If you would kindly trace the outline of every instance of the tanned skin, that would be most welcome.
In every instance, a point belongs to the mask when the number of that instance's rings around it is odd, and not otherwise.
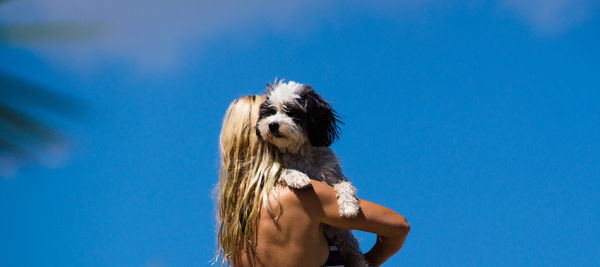
[[[330,186],[321,182],[311,180],[311,186],[303,189],[292,189],[282,186],[274,190],[278,190],[280,206],[271,194],[270,201],[276,215],[281,210],[280,218],[276,222],[263,206],[253,244],[257,245],[251,249],[246,247],[233,267],[250,266],[256,267],[267,266],[291,267],[322,266],[326,261],[329,253],[327,241],[323,234],[322,224],[326,224],[341,228],[365,231],[377,234],[377,241],[370,251],[365,254],[366,260],[373,266],[379,266],[401,249],[410,229],[408,222],[403,216],[383,206],[365,200],[359,199],[361,212],[356,218],[345,218],[340,216],[337,201],[337,192]]]

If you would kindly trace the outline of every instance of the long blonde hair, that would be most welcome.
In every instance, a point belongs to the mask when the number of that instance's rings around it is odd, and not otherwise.
[[[252,244],[262,204],[269,212],[274,219],[280,215],[274,216],[268,200],[268,195],[275,186],[282,169],[278,159],[277,148],[265,142],[256,135],[255,128],[259,114],[259,107],[264,100],[262,96],[253,95],[239,98],[233,101],[228,108],[224,118],[220,138],[220,145],[221,161],[219,182],[218,211],[219,228],[218,235],[218,249],[215,261],[220,255],[222,264],[229,264],[237,262],[243,249],[250,248],[248,252],[253,254],[252,247],[256,244]],[[277,195],[273,193],[277,200]]]

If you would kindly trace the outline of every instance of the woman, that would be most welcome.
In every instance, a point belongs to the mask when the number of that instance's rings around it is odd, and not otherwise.
[[[329,185],[316,181],[311,181],[312,186],[305,189],[295,190],[278,183],[278,178],[282,170],[276,148],[263,141],[254,133],[259,114],[258,109],[264,98],[260,96],[244,96],[234,101],[228,108],[223,123],[220,138],[221,165],[219,186],[218,207],[219,224],[217,257],[221,255],[223,264],[238,266],[323,266],[328,259],[329,247],[323,232],[323,223],[341,228],[361,230],[378,234],[376,243],[370,251],[364,255],[370,266],[379,266],[400,249],[409,231],[409,226],[405,218],[390,209],[365,200],[360,200],[361,214],[353,219],[344,218],[339,215],[336,192]]]

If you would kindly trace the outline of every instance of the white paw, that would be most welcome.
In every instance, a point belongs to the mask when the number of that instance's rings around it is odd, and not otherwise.
[[[348,218],[353,218],[357,216],[360,212],[360,208],[358,199],[354,198],[353,200],[343,200],[345,201],[338,200],[340,216]]]
[[[307,187],[310,183],[310,178],[305,174],[299,171],[291,169],[286,169],[282,175],[282,179],[288,186],[292,188],[299,189]]]
[[[334,189],[338,192],[338,201],[340,216],[348,218],[354,218],[359,214],[360,210],[359,202],[356,196],[356,189],[350,182],[346,181],[341,182],[333,185]]]

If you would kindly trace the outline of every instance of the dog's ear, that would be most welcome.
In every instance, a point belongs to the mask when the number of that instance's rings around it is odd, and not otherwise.
[[[258,124],[256,124],[255,127],[255,131],[256,135],[260,138],[262,138],[262,136],[260,130],[258,126]]]
[[[271,112],[273,112],[269,109],[269,105],[268,100],[265,99],[261,104],[259,107],[258,121],[257,122],[255,126],[254,125],[256,134],[259,138],[262,138],[261,132],[259,128],[259,124],[262,119],[270,115],[272,115]]]
[[[306,108],[307,120],[307,128],[309,140],[312,146],[321,147],[329,147],[338,137],[340,129],[339,128],[338,123],[342,124],[334,109],[315,92],[311,87],[306,85],[301,97],[304,101],[304,107]]]

